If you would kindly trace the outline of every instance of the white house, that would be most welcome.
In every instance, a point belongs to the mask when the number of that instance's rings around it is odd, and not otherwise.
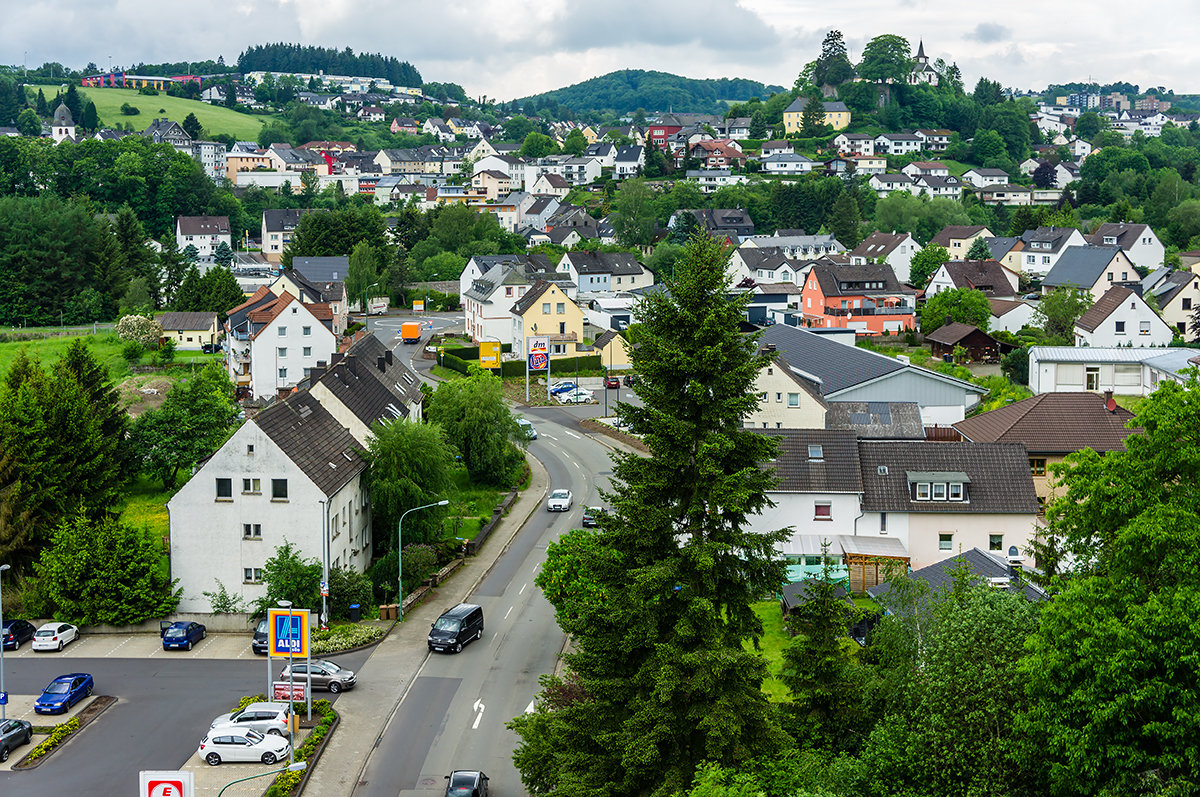
[[[1022,270],[1028,274],[1038,276],[1047,275],[1068,247],[1084,247],[1087,243],[1083,235],[1075,228],[1042,227],[1034,230],[1026,230],[1021,237],[1024,244]]]
[[[202,594],[222,587],[249,603],[264,596],[263,567],[280,546],[289,541],[302,558],[322,560],[323,540],[328,539],[328,565],[364,572],[371,559],[371,514],[363,475],[367,468],[358,443],[315,397],[305,391],[292,394],[246,421],[216,453],[209,457],[167,504],[170,520],[171,574],[182,591],[180,611],[210,612],[212,603]]]
[[[563,282],[573,299],[575,287],[565,276],[557,273],[544,254],[525,255],[477,256],[471,260],[477,264],[472,273],[486,265],[487,269],[473,279],[468,289],[460,294],[463,306],[466,333],[475,341],[496,340],[511,344],[512,317],[509,309],[539,280],[555,280]]]
[[[881,198],[898,191],[904,191],[915,194],[919,193],[919,189],[914,182],[913,178],[906,174],[898,174],[887,173],[872,175],[868,180],[868,184]]]
[[[1145,396],[1151,394],[1164,381],[1185,382],[1183,370],[1200,365],[1200,357],[1194,349],[1180,348],[1163,349],[1150,347],[1062,347],[1036,346],[1030,348],[1029,369],[1029,387],[1036,394],[1051,392],[1087,392]]]
[[[994,185],[1001,185],[1009,183],[1011,177],[1004,170],[996,168],[972,168],[963,173],[962,178],[976,188],[983,188]]]
[[[1075,346],[1106,347],[1126,346],[1141,347],[1154,346],[1165,347],[1172,341],[1173,329],[1150,308],[1138,294],[1126,287],[1115,286],[1108,289],[1093,306],[1079,318],[1074,327]]]
[[[913,161],[901,168],[901,172],[911,177],[915,178],[920,176],[939,177],[950,177],[949,168],[946,164],[939,162]]]
[[[875,138],[867,134],[851,133],[839,133],[832,141],[840,154],[857,154],[871,156],[875,156]]]
[[[217,249],[222,242],[229,248],[232,244],[230,223],[227,216],[179,216],[177,220],[176,233],[175,237],[178,248],[182,251],[190,245],[196,247],[198,260],[207,263],[214,262]]]
[[[1015,299],[1020,276],[1006,268],[996,260],[984,260],[949,261],[942,264],[935,272],[925,290],[927,297],[943,291],[959,288],[978,290],[990,298]]]
[[[638,176],[645,164],[644,147],[639,145],[621,147],[615,157],[613,179],[625,179]]]
[[[423,414],[423,397],[420,378],[375,335],[365,335],[344,353],[335,353],[328,365],[322,362],[313,368],[306,383],[307,388],[362,447],[368,447],[373,424],[404,420],[419,422]]]
[[[764,159],[771,156],[777,155],[794,154],[794,148],[792,144],[785,140],[771,140],[763,143],[761,150],[761,157]]]
[[[1165,250],[1163,245],[1149,225],[1128,223],[1103,223],[1094,232],[1086,237],[1088,243],[1098,246],[1120,246],[1130,261],[1135,265],[1152,270],[1163,265]]]
[[[1192,329],[1191,324],[1200,307],[1200,265],[1193,264],[1192,270],[1181,270],[1169,271],[1164,268],[1156,270],[1142,280],[1143,295],[1153,295],[1165,321],[1174,329],[1176,334],[1187,341],[1192,342],[1200,338]]]
[[[896,156],[918,152],[925,148],[925,140],[916,134],[898,133],[885,133],[875,137],[875,153]]]
[[[227,370],[239,393],[258,399],[272,398],[295,387],[319,361],[328,361],[337,349],[337,338],[332,329],[333,313],[327,304],[304,304],[287,292],[277,296],[266,287],[261,287],[249,300],[229,311],[225,326]]]
[[[863,240],[855,249],[850,252],[851,265],[863,265],[869,262],[877,262],[881,259],[890,266],[900,282],[908,283],[910,275],[912,257],[923,249],[910,233],[887,233],[876,231]]]
[[[760,164],[763,171],[769,174],[804,174],[813,171],[815,162],[807,157],[791,152],[779,154],[774,154],[761,158]]]
[[[572,251],[563,255],[557,267],[559,273],[567,275],[580,291],[587,292],[610,291],[628,291],[651,286],[654,279],[653,274],[640,263],[634,255],[627,253]]]
[[[1005,331],[1015,333],[1027,326],[1032,327],[1037,325],[1035,321],[1035,308],[1026,302],[1014,299],[989,298],[989,304],[991,308],[991,318],[989,328],[990,332]]]

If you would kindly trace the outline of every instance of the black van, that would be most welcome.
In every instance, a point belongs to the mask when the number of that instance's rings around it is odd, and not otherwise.
[[[268,646],[268,620],[264,619],[259,621],[253,636],[251,645],[252,649],[255,654],[266,654]]]
[[[483,608],[473,604],[461,603],[443,613],[431,627],[431,631],[428,637],[428,646],[430,650],[452,650],[459,653],[465,644],[473,640],[481,638],[484,626]]]

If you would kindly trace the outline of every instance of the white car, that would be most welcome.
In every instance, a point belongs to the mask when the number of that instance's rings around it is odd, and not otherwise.
[[[55,650],[61,651],[65,645],[79,638],[78,628],[68,623],[51,622],[41,626],[36,632],[32,642],[32,650],[37,651]]]
[[[580,388],[556,396],[561,403],[568,404],[580,404],[593,403],[594,397],[590,391]]]
[[[270,735],[287,735],[290,731],[290,708],[287,703],[273,702],[255,702],[247,705],[239,711],[220,715],[214,719],[210,725],[210,730],[222,727],[230,727],[253,730]]]
[[[220,727],[211,729],[202,740],[198,749],[198,755],[213,767],[225,762],[261,762],[269,766],[287,758],[288,740],[279,736],[263,734],[250,728]]]
[[[547,506],[548,511],[555,512],[562,512],[569,511],[573,502],[573,497],[572,492],[568,489],[553,490],[548,499]]]

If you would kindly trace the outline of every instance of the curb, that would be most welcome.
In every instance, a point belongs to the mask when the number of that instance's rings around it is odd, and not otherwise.
[[[302,794],[312,774],[320,760],[327,745],[340,726],[341,720],[340,712],[335,711],[335,717],[328,732],[317,747],[306,761],[308,764],[301,779],[294,790],[290,794],[298,795]]]
[[[493,560],[471,585],[463,597],[474,591],[479,585],[491,572],[499,558],[506,552],[517,535],[532,516],[542,504],[546,498],[549,488],[549,479],[544,465],[526,450],[526,457],[531,469],[531,482],[532,480],[532,469],[535,463],[547,477],[545,486],[539,499],[531,504],[531,508],[519,522]],[[514,517],[510,513],[509,517]]]
[[[29,753],[11,768],[15,771],[28,771],[36,768],[66,746],[81,734],[83,730],[110,707],[118,702],[117,698],[110,696],[97,696],[83,711],[90,709],[97,704],[101,704],[98,710],[88,716],[86,720],[81,720],[79,728],[69,736],[60,744],[42,756],[32,761],[28,761]]]

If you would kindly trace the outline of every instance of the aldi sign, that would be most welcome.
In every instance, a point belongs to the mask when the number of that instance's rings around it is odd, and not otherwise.
[[[308,654],[309,631],[307,610],[269,609],[268,616],[269,651],[272,656],[307,658]]]

